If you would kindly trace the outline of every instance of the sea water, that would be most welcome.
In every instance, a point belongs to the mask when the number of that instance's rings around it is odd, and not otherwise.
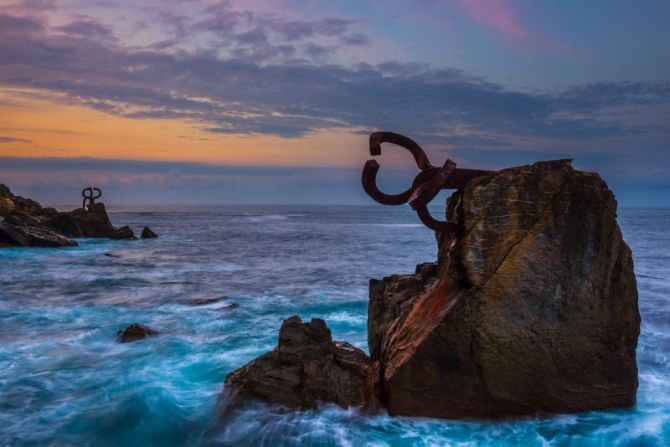
[[[355,411],[326,406],[314,411],[288,412],[256,403],[222,426],[218,418],[218,401],[226,374],[274,347],[281,321],[292,315],[325,318],[336,339],[346,340],[366,351],[367,291],[369,278],[412,271],[417,263],[435,260],[435,238],[406,207],[262,206],[220,206],[214,207],[112,208],[111,217],[115,225],[130,225],[137,231],[146,224],[161,236],[157,239],[130,241],[79,239],[79,247],[60,249],[0,249],[0,445],[107,445],[111,446],[188,445],[321,445],[326,446],[497,445],[661,446],[670,442],[670,209],[621,209],[618,220],[634,255],[642,323],[638,354],[640,384],[637,408],[551,417],[491,422],[358,415]],[[160,336],[133,343],[118,344],[114,333],[135,321],[159,330]],[[208,305],[192,306],[187,301],[202,298],[224,298]]]

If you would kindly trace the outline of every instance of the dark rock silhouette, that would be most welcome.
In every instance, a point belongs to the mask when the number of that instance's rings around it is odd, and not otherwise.
[[[116,335],[116,340],[121,343],[131,342],[143,339],[147,337],[158,335],[158,331],[155,330],[147,326],[137,323],[133,323],[124,329],[118,331]]]
[[[19,246],[56,247],[78,246],[77,242],[62,235],[46,227],[31,225],[21,225],[9,224],[4,222],[0,224],[0,247]]]
[[[181,301],[182,304],[187,305],[196,306],[200,306],[212,304],[229,299],[227,296],[222,296],[220,297],[211,297],[197,298],[186,300]]]
[[[378,368],[361,350],[345,342],[332,341],[330,330],[322,319],[312,319],[309,323],[305,323],[297,316],[293,316],[283,322],[280,330],[278,344],[275,350],[257,358],[248,364],[229,374],[225,380],[227,404],[233,407],[248,399],[258,399],[295,408],[314,408],[320,403],[334,403],[344,408],[356,407],[374,410],[379,407]]]
[[[148,227],[144,227],[141,233],[141,237],[142,239],[151,238],[156,238],[159,236]]]
[[[19,246],[32,246],[55,247],[77,246],[76,242],[49,227],[48,222],[57,215],[57,211],[52,208],[43,208],[36,201],[13,195],[7,186],[0,184],[0,247]]]
[[[442,237],[439,241],[438,269],[435,275],[392,276],[370,284],[369,341],[372,358],[381,364],[384,397],[390,414],[452,418],[487,417],[574,412],[632,406],[636,401],[637,379],[636,348],[640,322],[631,254],[616,223],[616,200],[599,175],[574,170],[568,161],[554,161],[509,169],[469,182],[465,187],[457,219],[458,229],[454,239]]]
[[[124,226],[115,230],[109,237],[112,239],[126,239],[133,240],[137,239],[134,234],[133,230],[128,226]]]
[[[70,237],[113,237],[116,231],[108,217],[104,203],[100,202],[89,205],[88,209],[78,208],[70,212],[60,212],[55,218],[48,222],[48,225],[60,232]]]
[[[32,246],[55,247],[77,246],[76,242],[69,238],[88,237],[104,237],[114,239],[136,239],[132,230],[128,226],[117,229],[112,225],[103,203],[94,202],[88,205],[87,209],[78,208],[70,212],[59,212],[52,208],[44,208],[37,202],[12,194],[8,187],[0,183],[0,247],[15,246]]]

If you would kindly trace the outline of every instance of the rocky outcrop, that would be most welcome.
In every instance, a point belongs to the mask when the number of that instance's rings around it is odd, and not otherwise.
[[[421,264],[412,275],[394,275],[370,282],[368,337],[371,358],[347,344],[331,341],[330,332],[321,319],[305,324],[296,316],[283,322],[277,348],[230,374],[226,380],[226,394],[235,403],[251,397],[296,408],[312,408],[319,402],[333,402],[343,407],[384,405],[390,414],[448,418],[486,418],[576,412],[634,406],[638,382],[635,350],[641,325],[631,253],[616,222],[616,200],[599,175],[574,170],[567,159],[512,168],[472,180],[452,196],[447,218],[456,224],[455,234],[438,234],[438,262]]]
[[[54,247],[60,247],[75,246],[79,245],[74,241],[46,227],[31,225],[16,225],[3,222],[0,225],[0,247],[23,246]]]
[[[462,190],[461,203],[454,216],[458,228],[454,237],[438,235],[439,254],[436,268],[422,267],[415,275],[393,276],[370,283],[369,344],[372,360],[380,362],[383,397],[390,414],[449,418],[482,417],[578,412],[635,405],[638,381],[635,351],[640,328],[636,284],[630,249],[624,242],[616,220],[616,201],[604,181],[596,174],[573,170],[568,161],[555,161],[508,169],[469,182]]]
[[[116,240],[123,239],[133,240],[137,239],[134,234],[133,230],[128,226],[124,226],[115,230],[109,237],[112,239],[118,239]]]
[[[322,319],[313,319],[308,323],[303,323],[299,317],[293,315],[282,323],[277,347],[273,351],[263,355],[228,375],[225,381],[226,396],[228,408],[233,407],[249,399],[258,399],[268,402],[301,409],[314,408],[320,403],[333,403],[343,408],[354,407],[363,408],[370,411],[379,408],[378,366],[361,350],[345,342],[333,341],[330,330]]]
[[[59,212],[52,208],[43,208],[38,202],[15,195],[4,185],[0,183],[0,247],[17,246],[63,247],[78,245],[72,238],[85,237],[105,237],[115,239],[135,239],[134,233],[129,227],[115,228],[111,223],[103,203],[94,203],[89,205],[87,209],[79,208],[69,212]]]
[[[156,238],[159,236],[148,227],[144,227],[141,233],[141,238],[143,239],[152,238]]]
[[[137,323],[133,323],[124,329],[118,331],[116,335],[116,340],[120,343],[125,343],[140,340],[152,336],[158,335],[158,331],[155,330],[147,326]]]
[[[94,203],[89,205],[87,209],[81,208],[76,209],[70,212],[61,212],[48,222],[48,225],[69,237],[113,237],[117,231],[111,223],[106,211],[104,203]]]

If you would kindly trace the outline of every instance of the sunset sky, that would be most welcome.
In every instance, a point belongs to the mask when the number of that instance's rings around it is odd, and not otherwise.
[[[367,136],[373,130],[389,130],[409,135],[426,148],[434,165],[449,157],[463,167],[500,168],[546,159],[573,158],[575,167],[601,172],[623,206],[670,206],[670,1],[485,0],[345,1],[285,0],[271,1],[143,0],[0,0],[0,181],[19,193],[50,204],[78,204],[81,187],[91,184],[102,188],[107,203],[371,203],[360,187],[360,170],[367,157]],[[387,150],[380,161],[384,184],[397,191],[408,186],[415,169],[407,153]]]

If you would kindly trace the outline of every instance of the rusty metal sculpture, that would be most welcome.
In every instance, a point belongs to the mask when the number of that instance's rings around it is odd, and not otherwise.
[[[455,222],[449,220],[441,221],[432,217],[428,210],[427,204],[438,194],[441,189],[454,189],[459,190],[471,179],[490,174],[494,171],[455,168],[457,164],[447,158],[442,167],[433,166],[424,151],[416,142],[405,136],[391,132],[375,132],[370,135],[369,144],[370,156],[381,156],[381,144],[387,142],[400,146],[408,150],[413,156],[420,171],[416,176],[408,189],[398,194],[385,194],[378,189],[376,182],[376,177],[380,167],[376,160],[370,159],[365,163],[362,175],[363,188],[370,197],[379,203],[387,205],[399,205],[407,203],[416,211],[422,223],[437,232],[455,233]],[[460,202],[460,197],[453,203],[449,215],[453,216]]]
[[[96,199],[100,198],[102,194],[100,189],[96,187],[87,187],[82,190],[82,196],[84,197],[82,205],[82,209],[88,209],[89,206],[94,204]]]

